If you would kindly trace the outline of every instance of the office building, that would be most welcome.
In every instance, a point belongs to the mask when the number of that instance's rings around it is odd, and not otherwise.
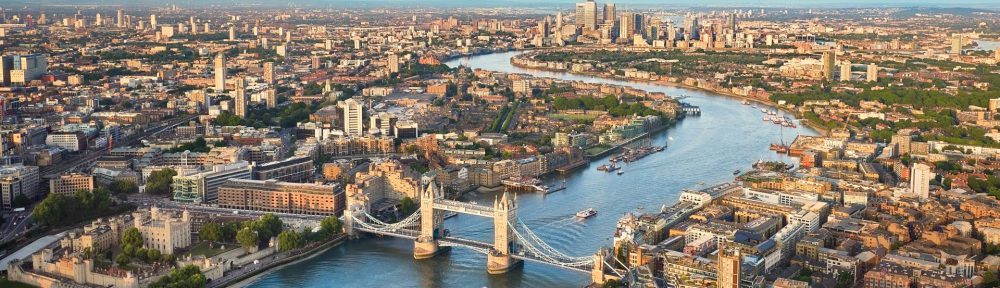
[[[53,178],[49,180],[49,194],[57,194],[67,196],[73,196],[78,190],[84,190],[89,191],[94,189],[94,180],[93,176],[80,173],[70,173],[61,175],[57,178]]]
[[[86,150],[85,136],[79,132],[54,132],[46,136],[45,144],[49,146],[59,147],[71,152],[75,152],[83,150]]]
[[[216,56],[214,62],[215,89],[216,93],[217,92],[225,91],[226,68],[225,57],[224,52],[219,52]]]
[[[603,15],[603,23],[609,25],[613,25],[616,21],[616,7],[614,3],[606,3],[604,4]]]
[[[254,179],[261,180],[277,180],[285,182],[297,182],[301,183],[311,181],[314,170],[313,162],[311,157],[300,157],[292,157],[284,160],[274,161],[256,165],[253,170]]]
[[[576,3],[576,24],[584,30],[588,30],[592,31],[597,29],[597,4],[593,0],[589,0],[582,3]]]
[[[226,181],[233,179],[251,179],[252,175],[252,167],[247,161],[242,161],[231,164],[213,165],[211,170],[193,173],[185,175],[178,175],[173,177],[173,195],[174,201],[189,203],[215,203],[218,197],[218,188],[223,185]]]
[[[236,41],[236,31],[234,26],[230,26],[229,29],[229,41]]]
[[[13,204],[19,195],[23,195],[29,199],[35,199],[37,196],[39,180],[39,171],[37,166],[26,166],[19,164],[14,165],[8,165],[0,166],[0,200],[2,208],[7,210],[15,208]]]
[[[330,185],[282,182],[275,180],[231,180],[219,188],[219,207],[227,208],[269,212],[314,215],[342,215],[346,204],[345,194],[338,185]]]
[[[344,129],[345,135],[352,136],[362,136],[364,132],[363,129],[363,104],[355,99],[351,98],[344,101],[339,102],[338,105],[342,112]]]
[[[28,84],[30,81],[38,79],[48,71],[47,55],[41,54],[30,54],[26,55],[7,55],[0,57],[0,83],[5,86],[20,86]]]
[[[929,183],[935,176],[928,165],[921,163],[914,163],[911,169],[910,176],[910,187],[912,195],[922,200],[927,199],[929,195]]]

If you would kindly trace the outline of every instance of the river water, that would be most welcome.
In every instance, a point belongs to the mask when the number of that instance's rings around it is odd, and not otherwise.
[[[734,169],[747,170],[757,159],[795,161],[769,151],[768,146],[783,136],[786,144],[799,135],[816,135],[815,131],[804,127],[780,129],[777,125],[762,121],[761,111],[742,104],[740,100],[699,90],[612,80],[562,73],[520,69],[511,65],[509,59],[520,52],[508,52],[457,59],[446,63],[452,67],[459,65],[502,72],[530,74],[534,76],[624,85],[674,96],[690,96],[685,101],[701,107],[703,114],[686,118],[675,126],[653,137],[653,145],[670,144],[668,149],[625,166],[623,175],[608,174],[594,169],[607,159],[599,159],[586,168],[564,176],[558,175],[545,180],[555,187],[565,179],[568,189],[546,195],[518,194],[518,216],[541,238],[554,247],[572,256],[591,255],[598,247],[609,246],[616,221],[625,213],[638,210],[653,211],[677,201],[680,191],[732,180]],[[311,259],[263,274],[251,283],[249,287],[581,287],[589,283],[590,275],[528,262],[523,267],[503,275],[489,275],[485,268],[486,256],[469,250],[455,248],[450,253],[427,260],[413,260],[411,241],[385,238],[369,238],[345,243]],[[468,215],[460,215],[445,221],[445,226],[455,236],[491,242],[493,229],[491,220]],[[466,197],[481,204],[491,204],[496,195],[492,193],[472,193]],[[574,213],[589,207],[595,208],[599,215],[583,221],[574,219]]]

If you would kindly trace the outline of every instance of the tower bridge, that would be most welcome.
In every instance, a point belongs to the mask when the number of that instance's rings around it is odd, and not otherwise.
[[[420,210],[395,223],[387,223],[369,214],[367,200],[356,201],[348,206],[344,219],[346,231],[353,237],[358,237],[360,232],[414,240],[414,259],[431,258],[454,247],[468,249],[487,255],[487,271],[491,274],[503,274],[527,261],[590,274],[595,282],[601,283],[609,279],[620,279],[626,272],[613,266],[608,263],[615,260],[605,248],[592,255],[582,256],[570,256],[548,245],[517,218],[517,205],[516,196],[506,192],[490,206],[443,199],[443,189],[439,186],[431,184],[420,191]],[[493,242],[489,243],[450,235],[443,227],[443,216],[446,211],[492,218],[494,226]]]

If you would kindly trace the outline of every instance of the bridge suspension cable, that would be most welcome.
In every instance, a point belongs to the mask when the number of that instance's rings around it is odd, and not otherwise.
[[[575,267],[581,267],[595,264],[593,258],[588,256],[582,257],[575,257],[569,256],[555,249],[547,244],[539,238],[522,223],[517,221],[521,226],[512,223],[508,223],[515,237],[519,240],[519,244],[533,256],[537,257],[545,261],[562,266]],[[524,231],[523,235],[521,230]]]

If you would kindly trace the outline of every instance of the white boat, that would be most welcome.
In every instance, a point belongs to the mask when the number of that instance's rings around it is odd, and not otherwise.
[[[596,215],[597,211],[593,208],[588,208],[588,209],[580,211],[576,213],[576,217],[579,218],[584,219],[592,217]]]
[[[448,211],[443,214],[443,219],[447,219],[452,218],[458,216],[458,212]]]
[[[617,175],[622,175],[624,174],[624,170],[622,169],[621,169],[617,171]]]

